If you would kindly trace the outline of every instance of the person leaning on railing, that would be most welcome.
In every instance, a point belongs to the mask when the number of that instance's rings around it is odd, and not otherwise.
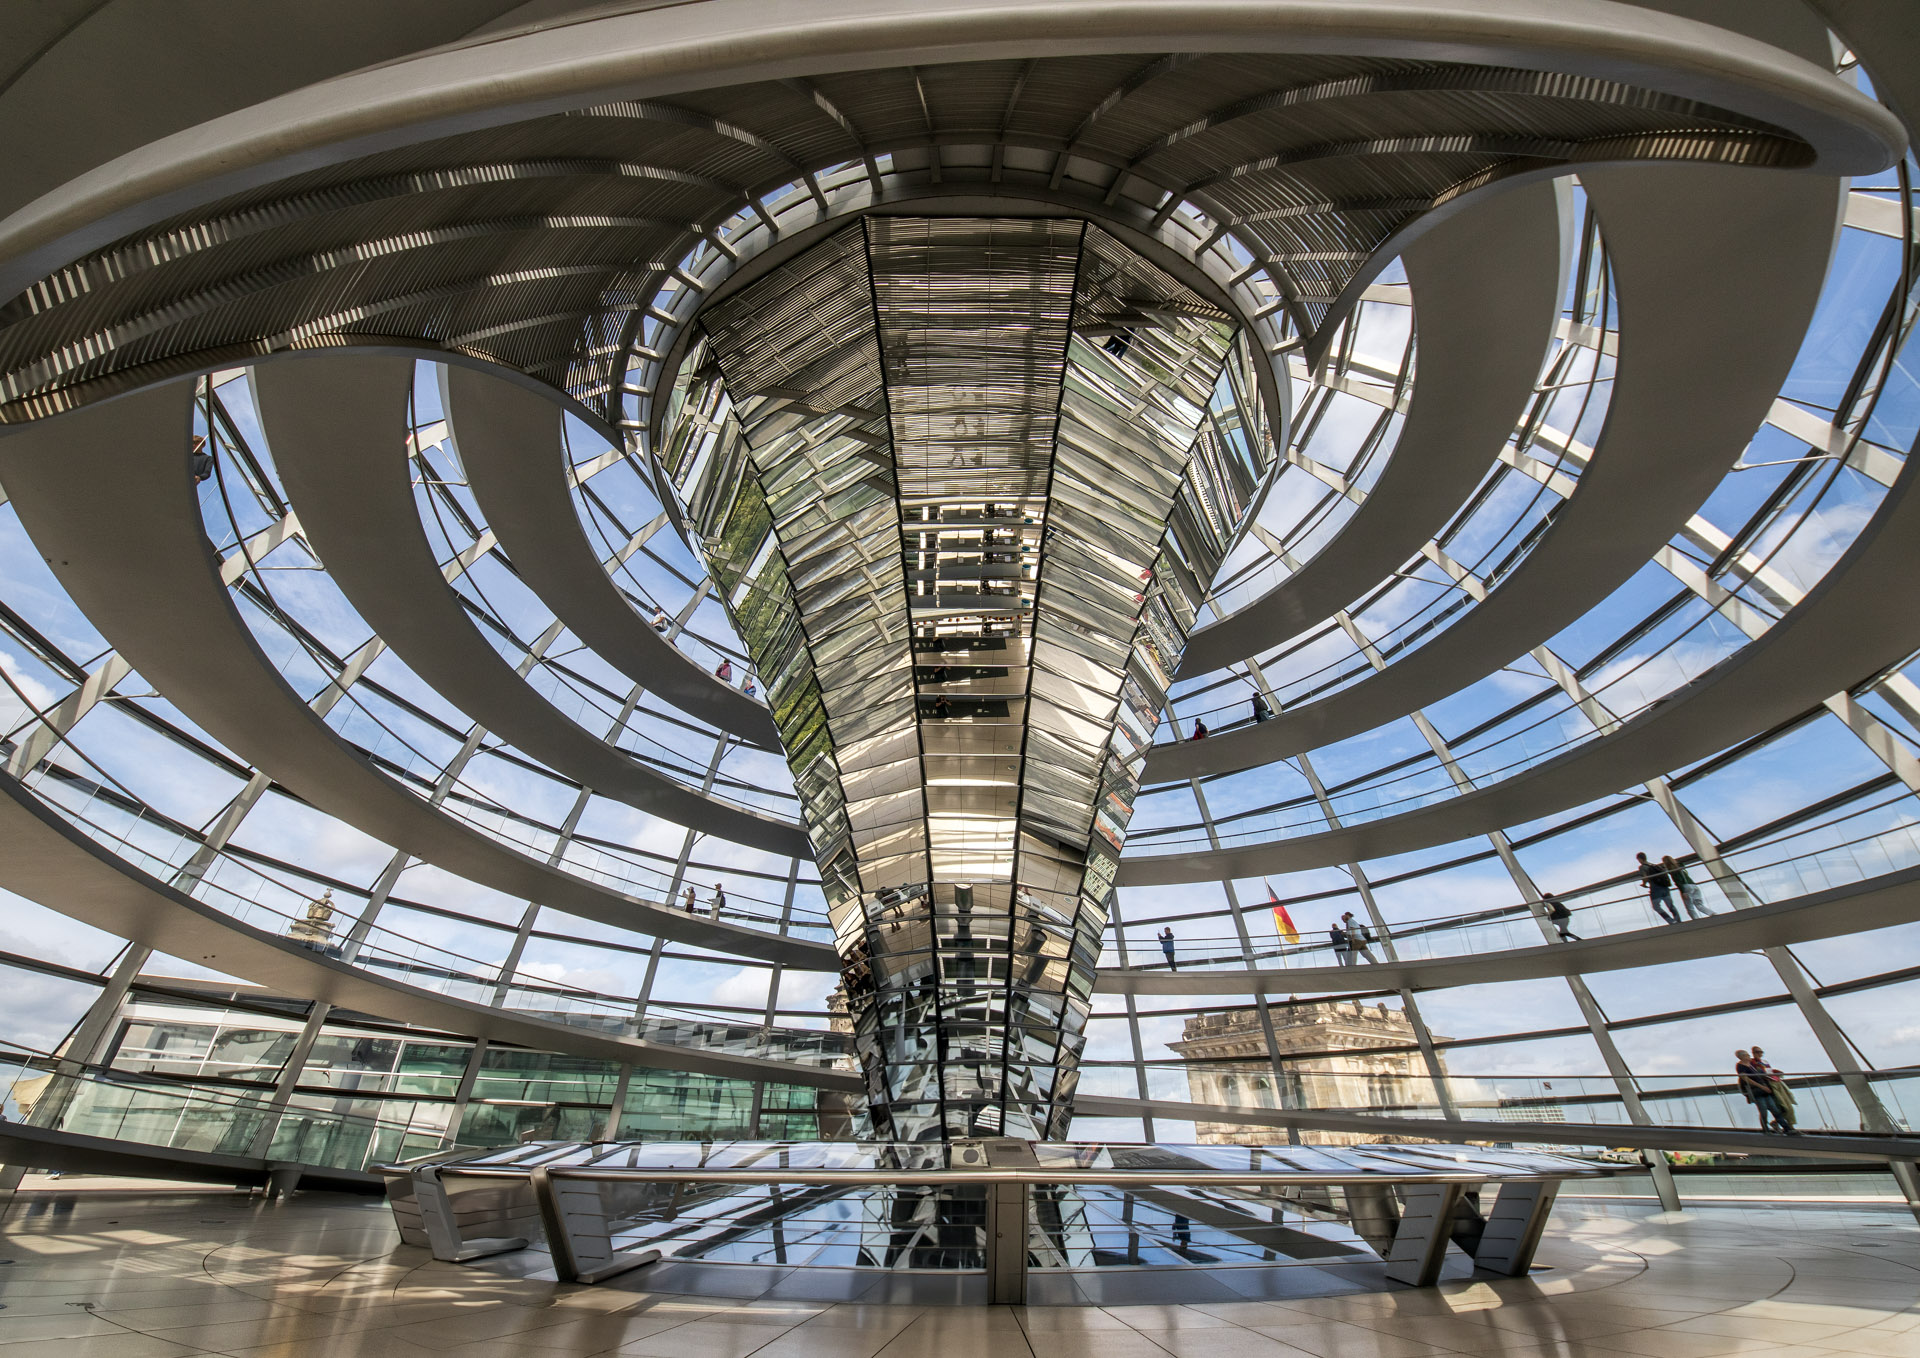
[[[1678,925],[1682,920],[1673,905],[1671,895],[1673,880],[1671,876],[1661,865],[1650,862],[1646,853],[1642,852],[1636,855],[1639,875],[1648,892],[1651,908],[1665,922]]]

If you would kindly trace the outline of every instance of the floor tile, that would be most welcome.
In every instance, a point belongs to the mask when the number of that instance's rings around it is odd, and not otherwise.
[[[1228,1329],[1236,1327],[1235,1322],[1221,1317],[1199,1306],[1173,1306],[1161,1305],[1111,1306],[1105,1308],[1108,1314],[1117,1318],[1131,1328],[1141,1330]]]
[[[703,1318],[618,1346],[617,1352],[637,1358],[745,1358],[785,1333],[776,1327],[760,1324],[737,1324]]]
[[[123,1333],[87,1337],[20,1341],[0,1346],[0,1353],[9,1358],[184,1358],[200,1351],[180,1344],[150,1336]]]
[[[1314,1358],[1306,1351],[1260,1332],[1235,1328],[1194,1328],[1178,1330],[1143,1330],[1138,1333],[1176,1358]]]
[[[128,1327],[95,1316],[83,1310],[76,1310],[63,1315],[27,1316],[10,1319],[0,1314],[0,1346],[28,1340],[59,1340],[85,1337],[130,1334]]]
[[[1426,1358],[1451,1351],[1438,1345],[1345,1323],[1324,1321],[1310,1324],[1251,1326],[1259,1332],[1321,1358]]]

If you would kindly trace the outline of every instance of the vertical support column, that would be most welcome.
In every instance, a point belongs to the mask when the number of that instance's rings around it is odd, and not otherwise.
[[[1519,1182],[1511,1181],[1501,1184],[1491,1211],[1487,1213],[1484,1230],[1474,1254],[1476,1268],[1511,1276],[1524,1276],[1530,1269],[1557,1194],[1558,1181]]]
[[[1726,895],[1732,908],[1736,910],[1748,908],[1756,903],[1740,878],[1720,855],[1718,845],[1707,830],[1678,799],[1667,780],[1663,777],[1645,783],[1648,792],[1688,842],[1689,846]]]
[[[1444,1119],[1458,1121],[1459,1114],[1446,1069],[1440,1059],[1429,1029],[1410,988],[1400,988],[1397,992],[1402,1000],[1403,1012],[1412,1028]],[[1362,865],[1358,861],[1346,865],[1388,960],[1397,961],[1397,947],[1375,899]]]
[[[280,1072],[261,1123],[255,1130],[247,1153],[257,1158],[265,1158],[271,1146],[273,1137],[332,1006],[323,1000],[311,1003],[309,1014]]]
[[[1581,975],[1569,974],[1565,979],[1612,1078],[1630,1120],[1637,1125],[1652,1125],[1626,1062],[1614,1042],[1604,1014]],[[1489,839],[1523,897],[1544,937],[1551,942],[1556,935],[1545,916],[1539,889],[1514,854],[1503,832],[1492,832]],[[1680,1211],[1682,1206],[1665,1152],[1649,1149],[1642,1153],[1663,1211]]]
[[[435,1258],[447,1262],[462,1262],[525,1248],[528,1242],[524,1237],[512,1236],[479,1237],[471,1240],[464,1239],[461,1220],[440,1177],[440,1165],[427,1165],[416,1168],[412,1174],[412,1204]],[[395,1214],[404,1231],[406,1225],[396,1202]],[[497,1220],[467,1224],[498,1225]]]
[[[1764,953],[1778,973],[1856,1106],[1864,1130],[1885,1135],[1900,1134],[1869,1082],[1855,1052],[1818,997],[1805,970],[1786,946],[1764,948]],[[1920,1219],[1920,1181],[1913,1161],[1889,1161],[1889,1167],[1910,1208]]]
[[[378,917],[388,900],[400,876],[414,861],[406,852],[396,852],[389,860],[369,891],[367,903],[360,916],[349,929],[341,945],[341,959],[350,965],[354,963]]]
[[[1273,1080],[1276,1107],[1281,1103],[1287,1083],[1270,1009],[1265,993],[1257,990],[1253,996],[1255,1013],[1259,1022]],[[1243,964],[1249,972],[1257,969],[1250,938],[1235,887],[1231,879],[1222,879],[1222,885],[1242,953]],[[1190,787],[1203,821],[1211,848],[1217,849],[1222,846],[1199,778],[1190,779]],[[1301,1145],[1300,1132],[1290,1121],[1285,1128],[1289,1145]]]
[[[67,1054],[56,1059],[55,1075],[34,1108],[28,1124],[40,1127],[57,1127],[67,1111],[87,1066],[96,1060],[130,990],[153,950],[131,942],[103,987],[67,1041]]]
[[[1029,1186],[1024,1183],[993,1182],[987,1185],[986,1238],[986,1261],[989,1305],[1025,1305],[1027,1298],[1027,1267],[1029,1230]]]
[[[1852,1100],[1865,1130],[1886,1133],[1896,1130],[1844,1033],[1826,1009],[1804,969],[1786,946],[1763,949]],[[1665,778],[1647,783],[1648,789],[1738,910],[1756,903],[1736,873],[1725,862],[1709,831],[1675,795]],[[1911,756],[1846,694],[1830,700],[1827,706],[1849,719],[1849,725],[1911,788],[1914,784]],[[1920,1217],[1920,1180],[1913,1161],[1891,1161],[1889,1167],[1916,1217]]]
[[[775,961],[770,970],[766,1002],[764,1007],[762,1031],[770,1041],[777,1020],[778,998],[784,965]],[[785,934],[789,925],[800,871],[800,859],[796,856],[791,862],[784,894],[778,932]],[[753,1089],[749,1118],[749,1136],[756,1139],[761,1137],[766,1085],[764,1081],[755,1081]]]
[[[1400,988],[1397,992],[1402,1001],[1402,1011],[1413,1031],[1444,1118],[1458,1121],[1459,1114],[1447,1074],[1411,988]],[[1397,961],[1397,950],[1391,931],[1378,906],[1362,864],[1356,861],[1343,865],[1353,881],[1371,923],[1389,960]],[[1341,823],[1322,782],[1308,757],[1303,752],[1295,760],[1330,826],[1338,827]],[[1439,741],[1438,734],[1428,726],[1422,728],[1430,733],[1433,740]],[[1265,688],[1264,676],[1257,681]]]
[[[1151,1098],[1140,1027],[1136,997],[1129,993],[1123,996],[1134,1063],[1137,1096],[1144,1103]],[[1118,890],[1116,889],[1109,903],[1109,926],[1114,932],[1116,952],[1122,971],[1131,968]],[[1142,1113],[1143,1139],[1150,1143],[1156,1139],[1151,1114]],[[1131,1200],[1129,1196],[1127,1210],[1131,1212]]]
[[[1393,1281],[1421,1287],[1433,1286],[1438,1282],[1458,1206],[1464,1191],[1460,1184],[1433,1185],[1410,1184],[1401,1189],[1402,1210],[1387,1259],[1386,1276]]]
[[[664,936],[655,935],[635,1007],[636,1034],[648,1007],[665,944]],[[604,1131],[604,1140],[619,1140],[619,1130],[625,1102],[633,1074],[633,1067],[629,1063],[620,1068]],[[679,909],[676,901],[690,863],[691,852],[698,837],[696,830],[687,829],[669,881],[665,904],[668,909]],[[720,765],[728,749],[728,737],[723,733],[718,736],[700,791],[704,795],[710,793]],[[703,580],[701,591],[685,611],[689,617],[707,586]]]
[[[457,1144],[460,1130],[488,1048],[488,1039],[475,1038],[468,1059],[456,1088],[450,1111],[447,1129],[442,1138],[442,1149],[450,1148]]]
[[[1276,1030],[1271,1017],[1271,1009],[1264,991],[1257,991],[1253,997],[1272,1076],[1275,1107],[1279,1106],[1286,1086],[1285,1071],[1278,1045]],[[1222,883],[1242,950],[1244,964],[1249,971],[1255,970],[1251,941],[1234,885],[1230,880]],[[1289,1145],[1300,1145],[1301,1141],[1298,1127],[1289,1121],[1285,1128]],[[1213,831],[1209,814],[1208,823],[1210,836]]]
[[[613,1245],[601,1193],[594,1181],[553,1174],[547,1167],[539,1166],[529,1172],[558,1281],[591,1284],[655,1261],[661,1256],[658,1249],[617,1250]]]

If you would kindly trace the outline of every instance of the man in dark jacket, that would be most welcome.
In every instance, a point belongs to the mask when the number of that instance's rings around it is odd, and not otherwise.
[[[1660,918],[1671,924],[1681,924],[1680,916],[1673,906],[1671,897],[1672,883],[1671,875],[1660,865],[1649,861],[1647,854],[1642,852],[1637,855],[1639,874],[1648,891],[1651,907]]]

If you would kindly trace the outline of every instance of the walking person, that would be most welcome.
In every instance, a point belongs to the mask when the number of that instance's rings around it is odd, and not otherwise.
[[[749,673],[743,677],[741,689],[744,696],[750,699],[757,697],[757,688],[753,674]]]
[[[715,677],[722,682],[731,682],[733,671],[731,659],[723,659],[715,672]]]
[[[652,628],[658,633],[665,635],[670,629],[670,620],[664,607],[657,606],[651,622]]]
[[[1685,907],[1690,918],[1710,918],[1714,914],[1704,906],[1701,890],[1692,880],[1685,870],[1671,855],[1663,857],[1661,866],[1666,870],[1679,894],[1680,900]]]
[[[718,920],[727,902],[726,894],[721,884],[715,883],[710,904],[710,915],[712,919]]]
[[[1795,1129],[1797,1115],[1794,1096],[1782,1072],[1765,1061],[1763,1049],[1757,1045],[1751,1048],[1752,1064],[1756,1066],[1771,1086],[1777,1108],[1785,1117],[1785,1132],[1792,1133]]]
[[[1175,936],[1170,926],[1166,926],[1157,937],[1161,949],[1171,971],[1178,971],[1175,948],[1176,944]]]
[[[685,912],[691,915],[695,913],[696,907],[696,896],[695,889],[691,884],[685,888],[684,899]]]
[[[1368,925],[1358,920],[1354,912],[1348,911],[1343,914],[1341,922],[1343,930],[1348,936],[1349,958],[1356,954],[1364,958],[1367,963],[1377,965],[1377,958],[1370,952],[1370,946],[1375,940]]]
[[[1343,922],[1333,925],[1329,932],[1337,964],[1347,968],[1356,965],[1352,952],[1352,939]]]
[[[1196,741],[1204,739],[1209,735],[1208,729],[1203,721],[1196,717],[1189,740]]]
[[[1735,1071],[1739,1089],[1748,1103],[1756,1108],[1760,1131],[1792,1131],[1791,1122],[1780,1105],[1773,1083],[1767,1075],[1763,1064],[1758,1063],[1747,1050],[1735,1050]]]
[[[1663,866],[1650,862],[1646,854],[1642,852],[1636,855],[1641,879],[1648,890],[1651,908],[1664,921],[1671,924],[1681,924],[1680,916],[1673,906],[1671,897],[1672,879]]]
[[[1251,697],[1252,719],[1255,724],[1264,722],[1274,716],[1265,696],[1256,689]]]
[[[1570,925],[1571,914],[1567,906],[1559,899],[1550,893],[1542,895],[1542,903],[1548,920],[1553,925],[1561,942],[1580,941],[1580,936],[1572,933]]]

